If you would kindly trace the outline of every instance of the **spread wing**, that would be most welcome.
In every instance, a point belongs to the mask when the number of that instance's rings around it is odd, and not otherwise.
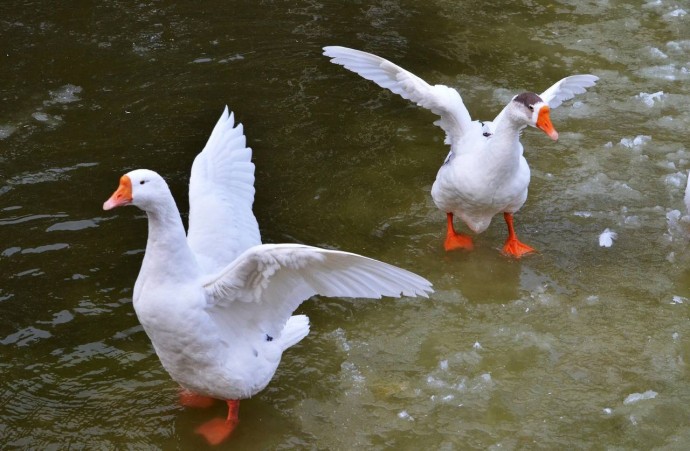
[[[204,149],[195,159],[192,167],[189,190],[190,213],[189,218],[188,244],[199,258],[201,264],[209,271],[217,271],[229,264],[242,252],[250,247],[261,243],[258,225],[252,210],[254,198],[254,165],[251,161],[252,151],[247,147],[242,125],[234,123],[234,115],[226,108],[214,128]]]
[[[543,92],[540,96],[549,106],[552,109],[556,108],[566,101],[572,99],[575,95],[585,93],[587,88],[594,86],[599,78],[593,75],[585,74],[587,75],[574,75],[562,79]]]
[[[410,296],[427,296],[433,291],[429,281],[411,272],[373,259],[350,253],[295,244],[266,244],[250,248],[217,275],[203,283],[209,299],[212,316],[221,316],[225,325],[241,330],[256,328],[273,337],[278,337],[295,309],[305,300],[314,295],[345,297],[372,298]]]
[[[324,47],[324,55],[330,57],[332,62],[343,66],[347,69],[397,94],[406,99],[410,100],[440,116],[434,124],[440,126],[446,133],[446,144],[451,144],[459,139],[463,134],[468,132],[472,121],[459,93],[454,89],[441,84],[432,86],[420,78],[387,60],[366,52],[338,46]]]

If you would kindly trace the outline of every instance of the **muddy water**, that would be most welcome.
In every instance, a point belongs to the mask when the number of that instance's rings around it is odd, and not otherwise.
[[[690,444],[688,359],[690,355],[688,224],[683,197],[690,161],[690,30],[690,5],[662,0],[647,3],[614,1],[435,2],[181,2],[70,2],[69,6],[15,0],[0,5],[0,181],[0,441],[8,448],[186,449],[204,446],[193,427],[224,412],[221,404],[211,411],[186,410],[176,405],[176,386],[162,369],[132,311],[131,296],[146,240],[146,217],[132,208],[106,213],[100,210],[123,172],[143,166],[165,175],[184,214],[189,168],[226,103],[244,124],[257,168],[255,211],[265,242],[299,242],[363,253],[413,270],[432,280],[437,291],[429,300],[407,299],[374,301],[313,298],[299,309],[312,320],[312,333],[286,354],[271,386],[241,406],[241,424],[227,446],[237,449],[528,449],[535,448],[684,449]],[[556,144],[536,130],[525,130],[522,140],[533,173],[529,200],[516,216],[517,234],[541,253],[515,263],[498,255],[506,233],[500,217],[477,239],[475,252],[447,255],[441,250],[445,216],[433,206],[428,192],[447,151],[433,115],[332,64],[320,54],[323,45],[345,45],[385,56],[430,82],[457,87],[473,117],[491,119],[514,94],[526,89],[540,91],[573,72],[599,75],[598,87],[553,111],[552,119],[561,136]],[[608,228],[618,234],[611,248],[599,247],[599,235]]]

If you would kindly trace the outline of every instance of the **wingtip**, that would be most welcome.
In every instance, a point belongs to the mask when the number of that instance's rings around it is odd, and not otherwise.
[[[591,74],[582,74],[578,76],[581,80],[585,80],[590,83],[591,83],[588,87],[594,86],[599,79],[599,77],[595,75]]]
[[[322,48],[323,52],[322,54],[332,59],[334,59],[338,58],[337,52],[343,49],[343,47],[337,46],[326,46]]]
[[[429,299],[430,295],[434,293],[433,284],[420,276],[417,276],[422,279],[419,283],[412,287],[411,290],[406,290],[401,293],[403,296],[412,297],[423,297]]]
[[[242,125],[241,123],[235,123],[234,111],[229,109],[228,105],[225,105],[224,110],[219,121],[220,122],[229,124],[231,128],[235,128],[235,129],[239,128],[239,132],[243,134]]]

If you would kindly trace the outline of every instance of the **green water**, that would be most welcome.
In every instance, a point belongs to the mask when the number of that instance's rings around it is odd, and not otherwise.
[[[228,2],[57,2],[11,0],[0,4],[0,440],[3,449],[204,449],[194,427],[225,412],[221,404],[207,412],[178,407],[177,388],[163,370],[133,312],[130,299],[146,241],[146,219],[137,209],[100,210],[124,172],[143,166],[166,177],[184,215],[188,209],[186,186],[191,165],[226,103],[244,125],[256,166],[256,214],[265,242],[297,242],[357,252],[413,270],[434,282],[436,293],[429,299],[354,300],[314,298],[299,307],[312,321],[311,335],[287,353],[268,389],[241,404],[239,428],[223,447],[230,449],[687,449],[690,445],[690,353],[688,223],[683,198],[690,157],[690,5],[685,2],[561,1],[483,2],[476,1]],[[529,199],[515,219],[519,237],[541,252],[516,263],[498,254],[507,233],[500,217],[477,239],[474,253],[444,254],[445,217],[430,201],[430,187],[447,151],[433,115],[333,64],[320,53],[324,45],[344,45],[383,55],[428,81],[457,87],[474,118],[491,119],[516,92],[542,89],[573,73],[592,73],[602,78],[594,89],[553,111],[552,120],[561,137],[555,144],[537,130],[525,130],[522,140],[533,173]],[[608,227],[619,234],[611,249],[599,247],[597,237]],[[647,104],[639,93],[664,94]],[[647,399],[627,398],[651,391]]]

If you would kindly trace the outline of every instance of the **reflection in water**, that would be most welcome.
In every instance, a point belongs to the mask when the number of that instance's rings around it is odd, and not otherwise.
[[[0,4],[2,37],[0,148],[0,275],[0,341],[3,405],[0,409],[0,438],[9,447],[45,449],[57,447],[185,449],[202,445],[190,431],[210,414],[177,407],[176,388],[163,372],[131,308],[131,286],[141,262],[146,225],[144,216],[121,215],[102,220],[100,206],[115,177],[135,167],[149,167],[166,176],[182,211],[186,211],[188,167],[207,139],[208,125],[226,102],[251,130],[258,179],[255,211],[267,242],[295,241],[363,253],[413,270],[433,281],[437,291],[431,300],[311,300],[300,307],[312,320],[312,331],[301,345],[288,351],[270,388],[242,406],[244,418],[233,439],[236,448],[502,448],[683,447],[689,442],[687,370],[690,348],[687,312],[690,287],[683,193],[690,163],[687,136],[690,120],[688,8],[679,2],[487,2],[447,1],[294,2],[287,8],[267,3],[110,2],[98,5],[14,0]],[[429,198],[430,185],[447,151],[433,115],[336,68],[320,55],[323,45],[344,45],[386,56],[423,78],[458,88],[474,117],[491,117],[516,91],[549,87],[549,82],[578,71],[602,78],[594,95],[555,110],[551,118],[562,136],[553,146],[528,130],[522,138],[533,174],[529,199],[520,212],[517,232],[541,253],[519,262],[504,261],[492,247],[506,239],[504,227],[497,221],[479,239],[475,253],[446,255],[440,250],[444,220]],[[598,236],[607,228],[619,233],[611,248],[599,247]],[[630,395],[657,392],[657,396],[625,404]]]

